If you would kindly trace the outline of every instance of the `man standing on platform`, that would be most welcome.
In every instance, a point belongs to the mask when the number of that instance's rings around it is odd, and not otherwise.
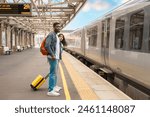
[[[61,46],[60,41],[57,35],[60,31],[61,30],[61,26],[59,22],[58,24],[57,22],[53,24],[53,32],[52,32],[47,36],[46,41],[45,48],[46,48],[48,52],[48,56],[47,56],[50,67],[49,81],[49,85],[47,95],[52,96],[59,96],[60,94],[59,92],[62,88],[56,85],[57,81],[58,73],[58,67],[59,61],[61,58]]]

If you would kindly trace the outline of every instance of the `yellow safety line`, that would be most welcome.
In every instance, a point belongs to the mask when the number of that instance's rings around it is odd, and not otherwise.
[[[95,93],[88,85],[79,74],[73,67],[69,61],[69,60],[66,55],[65,53],[63,57],[64,58],[62,58],[65,65],[72,80],[80,96],[82,100],[97,100],[99,99],[97,95]]]
[[[60,63],[59,62],[59,66],[62,80],[65,94],[66,98],[66,100],[71,100],[70,94],[68,88],[67,83],[65,77],[64,72]]]

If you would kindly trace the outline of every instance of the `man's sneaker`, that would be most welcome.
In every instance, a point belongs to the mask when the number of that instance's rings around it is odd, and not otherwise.
[[[62,89],[56,87],[55,86],[53,90],[56,92],[58,92]]]
[[[56,85],[55,88],[56,86],[56,88],[61,90],[63,88]]]
[[[47,92],[48,97],[49,96],[59,96],[61,95],[53,90],[49,92]]]
[[[55,86],[54,89],[54,91],[59,92],[62,88],[63,87]]]

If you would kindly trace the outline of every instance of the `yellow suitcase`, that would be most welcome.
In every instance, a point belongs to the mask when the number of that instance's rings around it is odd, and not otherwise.
[[[34,91],[39,89],[41,86],[46,80],[48,78],[49,74],[48,73],[46,77],[42,77],[41,75],[38,75],[34,81],[30,84],[31,87]]]

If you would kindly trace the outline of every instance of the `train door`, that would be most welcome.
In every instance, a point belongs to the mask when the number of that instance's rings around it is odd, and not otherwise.
[[[110,22],[111,18],[108,18],[102,21],[102,35],[101,48],[102,46],[101,50],[101,54],[103,58],[103,61],[106,66],[110,66],[108,65],[109,59],[109,42],[110,38],[109,40],[110,36]]]

